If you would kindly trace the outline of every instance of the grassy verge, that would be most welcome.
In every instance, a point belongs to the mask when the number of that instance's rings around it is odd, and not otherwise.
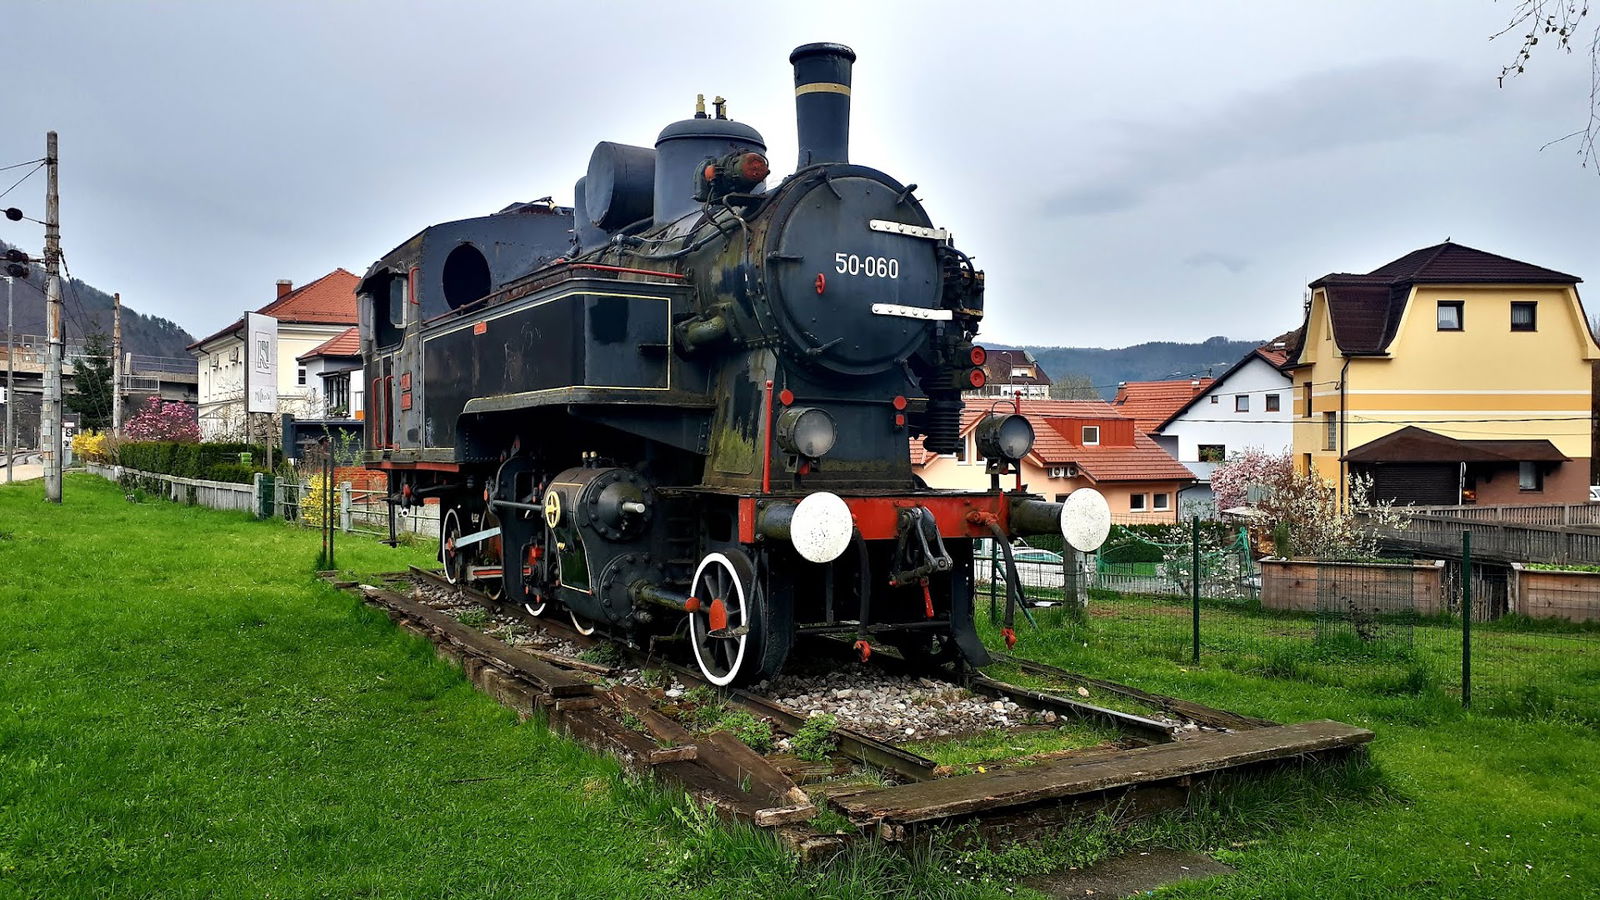
[[[113,896],[832,897],[1011,897],[1010,878],[1062,864],[1084,865],[1116,850],[1171,846],[1211,851],[1241,870],[1235,876],[1173,889],[1182,896],[1580,896],[1600,881],[1594,796],[1600,795],[1600,737],[1563,719],[1467,714],[1431,685],[1393,684],[1391,690],[1272,673],[1256,663],[1229,668],[1222,653],[1195,668],[1165,655],[1081,639],[1047,610],[1038,632],[1023,625],[1019,651],[1061,666],[1284,721],[1333,716],[1378,731],[1372,763],[1223,780],[1203,788],[1185,809],[1123,829],[1109,816],[1033,845],[899,856],[870,848],[804,873],[765,835],[721,825],[674,794],[624,777],[616,766],[503,711],[378,614],[313,579],[317,533],[153,501],[128,504],[117,487],[90,477],[68,478],[66,507],[44,506],[37,483],[0,489],[0,896],[45,897]],[[392,549],[354,538],[340,543],[340,567],[360,576],[429,560],[428,548]]]
[[[424,643],[396,631],[385,617],[313,579],[317,533],[156,501],[129,504],[117,487],[87,475],[67,479],[65,507],[45,506],[38,482],[0,489],[0,775],[0,897],[146,896],[859,897],[899,891],[928,896],[1007,896],[1000,886],[942,882],[938,866],[871,851],[804,875],[774,842],[753,830],[723,827],[676,795],[624,777],[615,765],[514,716],[475,692]],[[339,549],[341,569],[365,575],[428,560],[429,551],[347,539]]]
[[[1113,601],[1107,615],[1091,614],[1085,626],[1056,610],[1038,610],[1040,628],[1019,627],[1018,655],[1151,690],[1285,722],[1329,717],[1375,730],[1370,763],[1321,772],[1290,772],[1266,779],[1229,779],[1233,787],[1202,795],[1185,811],[1120,833],[1097,827],[1057,841],[1051,856],[1088,860],[1119,849],[1175,845],[1204,850],[1239,868],[1238,875],[1170,889],[1173,896],[1324,897],[1419,896],[1431,897],[1590,896],[1600,882],[1600,808],[1600,731],[1564,715],[1507,715],[1504,710],[1467,712],[1428,675],[1409,677],[1386,655],[1327,654],[1298,631],[1313,624],[1284,620],[1233,647],[1208,644],[1199,666],[1188,663],[1187,620],[1135,612],[1141,600]],[[1572,690],[1593,690],[1594,657],[1569,654],[1564,663],[1568,677],[1585,682]],[[982,615],[985,637],[998,647],[998,636]],[[1281,641],[1263,653],[1259,640]],[[1536,644],[1546,636],[1518,636]]]

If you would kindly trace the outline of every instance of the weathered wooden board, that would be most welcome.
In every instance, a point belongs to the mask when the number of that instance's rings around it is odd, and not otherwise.
[[[594,685],[587,680],[510,646],[499,640],[462,624],[452,617],[419,602],[391,591],[363,586],[363,594],[389,607],[494,664],[501,669],[533,682],[542,691],[556,697],[574,697],[588,695],[594,691]]]
[[[1029,767],[941,779],[832,798],[830,802],[854,821],[911,824],[996,810],[1140,784],[1200,774],[1265,761],[1362,744],[1372,739],[1373,732],[1334,721],[1318,721],[1238,732],[1203,735],[1194,739],[1135,749],[1116,756],[1060,760]]]

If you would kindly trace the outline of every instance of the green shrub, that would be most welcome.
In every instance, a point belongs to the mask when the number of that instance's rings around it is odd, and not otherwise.
[[[1164,552],[1160,546],[1138,539],[1132,539],[1127,542],[1103,549],[1100,555],[1103,562],[1112,564],[1129,563],[1161,563],[1164,559]]]

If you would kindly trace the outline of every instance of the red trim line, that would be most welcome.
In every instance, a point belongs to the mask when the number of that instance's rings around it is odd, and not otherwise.
[[[367,468],[386,470],[407,470],[453,472],[460,472],[460,466],[453,463],[443,463],[422,461],[414,463],[389,461],[385,460],[368,464]]]

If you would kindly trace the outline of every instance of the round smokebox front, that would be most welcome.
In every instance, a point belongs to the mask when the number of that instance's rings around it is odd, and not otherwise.
[[[935,243],[927,238],[910,236],[874,222],[926,227],[932,224],[922,207],[898,185],[870,169],[852,167],[798,186],[783,202],[768,246],[767,292],[784,334],[801,359],[839,373],[857,375],[878,373],[895,365],[921,343],[930,330],[942,288]]]

